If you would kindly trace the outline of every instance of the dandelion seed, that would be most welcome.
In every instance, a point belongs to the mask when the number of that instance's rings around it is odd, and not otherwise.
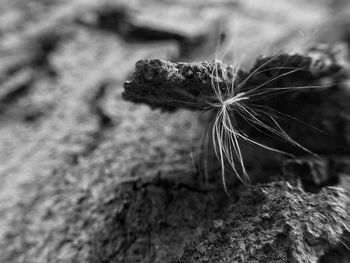
[[[257,100],[263,100],[270,96],[278,95],[286,92],[316,89],[323,89],[332,85],[297,86],[264,88],[275,81],[303,70],[301,67],[286,67],[287,61],[282,66],[265,68],[269,64],[279,56],[276,55],[266,61],[256,68],[240,82],[236,80],[238,69],[234,70],[231,83],[227,83],[223,89],[218,80],[225,71],[220,61],[215,61],[215,66],[212,72],[211,84],[217,101],[209,105],[216,110],[216,114],[211,129],[211,139],[213,144],[214,152],[220,163],[222,182],[225,190],[228,194],[226,179],[226,172],[229,167],[236,176],[236,177],[244,183],[251,182],[248,173],[245,167],[243,154],[241,149],[240,142],[243,141],[256,145],[265,149],[289,156],[294,157],[292,154],[270,147],[251,138],[239,129],[237,121],[237,117],[241,118],[247,123],[257,130],[269,136],[283,140],[299,148],[308,153],[315,155],[314,153],[290,137],[286,131],[280,126],[275,116],[269,114],[271,111],[298,121],[303,122],[292,116],[277,111],[266,106],[251,103]],[[264,82],[249,89],[245,86],[250,80],[260,74],[276,69],[276,73]],[[309,126],[307,123],[303,123]]]
[[[287,153],[264,144],[252,138],[243,130],[238,127],[238,123],[244,122],[250,127],[267,136],[284,141],[308,153],[313,153],[290,137],[279,123],[280,118],[287,118],[304,124],[312,128],[317,129],[293,116],[277,111],[269,102],[269,98],[291,92],[328,89],[334,85],[315,85],[315,82],[321,82],[331,75],[332,81],[341,79],[339,57],[335,51],[330,52],[324,47],[312,50],[311,55],[297,55],[277,54],[271,57],[258,59],[252,70],[247,72],[240,69],[240,63],[232,67],[225,65],[219,59],[213,62],[187,63],[174,63],[157,60],[145,60],[137,63],[135,72],[131,81],[125,83],[124,99],[139,103],[148,103],[152,108],[159,107],[166,110],[174,110],[178,108],[206,111],[214,111],[216,115],[205,136],[203,146],[206,153],[210,143],[221,166],[221,176],[226,192],[227,188],[225,173],[230,169],[243,183],[248,183],[250,179],[244,164],[244,155],[241,149],[242,142],[247,142],[271,151],[291,156]],[[335,79],[333,74],[337,74]],[[207,180],[207,170],[205,170]]]

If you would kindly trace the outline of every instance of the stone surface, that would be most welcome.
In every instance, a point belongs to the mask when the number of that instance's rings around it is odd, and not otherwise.
[[[132,72],[136,61],[155,58],[167,61],[199,61],[221,59],[227,64],[237,63],[244,54],[247,59],[241,63],[243,72],[252,67],[258,56],[274,54],[274,50],[294,48],[304,50],[305,35],[316,40],[314,29],[334,16],[335,9],[326,1],[238,1],[171,1],[109,0],[103,1],[81,0],[68,1],[22,0],[2,0],[0,8],[0,262],[171,262],[182,256],[187,242],[191,242],[210,230],[210,226],[223,227],[230,218],[231,205],[236,206],[237,198],[247,191],[242,185],[229,184],[232,198],[228,198],[223,190],[218,169],[211,169],[205,185],[204,174],[197,166],[202,136],[210,119],[195,112],[182,110],[172,113],[152,111],[146,106],[129,103],[122,100],[123,84]],[[329,247],[342,230],[340,226],[320,250],[314,249],[309,254],[320,256],[319,251],[327,249],[322,260],[333,259],[335,251],[346,259],[347,252],[342,244]],[[119,27],[108,26],[100,20],[112,18],[107,11],[120,10],[121,6],[128,15],[129,31]],[[272,169],[270,161],[265,161],[263,168],[256,168],[255,173],[259,174],[263,182],[271,175],[281,175],[279,171]],[[267,154],[252,148],[248,159],[252,167]],[[315,204],[315,210],[324,206],[310,199],[311,194],[294,191],[292,196]],[[339,186],[349,191],[348,172],[345,168],[341,174]],[[326,216],[336,216],[343,211],[341,197],[334,206],[339,213],[330,212]],[[326,190],[324,197],[327,203],[333,197],[333,190]],[[267,187],[267,193],[283,195],[280,191]],[[281,166],[281,159],[271,155],[270,159]],[[328,230],[333,230],[340,225],[330,224]],[[347,166],[345,155],[344,160],[339,166]],[[256,194],[248,192],[246,200]],[[339,32],[326,31],[329,36]],[[296,202],[301,208],[308,205]],[[150,39],[150,33],[159,35]],[[240,57],[233,55],[235,49]]]
[[[269,57],[258,58],[252,68],[246,72],[218,61],[207,61],[196,63],[174,63],[155,59],[137,61],[133,75],[124,84],[124,99],[134,102],[147,104],[154,108],[160,108],[164,110],[174,110],[178,108],[217,112],[223,102],[237,95],[238,89],[247,99],[239,102],[245,110],[233,108],[232,113],[237,121],[237,126],[259,141],[290,153],[301,154],[307,152],[305,148],[317,154],[344,153],[348,151],[350,142],[348,137],[350,107],[348,102],[350,98],[346,82],[349,65],[346,46],[332,45],[319,45],[306,51],[302,54],[281,54]],[[287,141],[284,137],[275,134],[281,130],[296,142]],[[276,132],[272,132],[267,127],[272,127]],[[303,145],[304,149],[298,145]]]
[[[218,226],[212,227],[197,240],[186,245],[183,256],[178,262],[303,262],[318,262],[319,258],[334,246],[343,243],[339,242],[349,230],[349,215],[348,206],[349,198],[348,193],[336,188],[324,188],[319,194],[308,194],[284,182],[265,185],[258,185],[252,188],[241,199],[238,203],[233,205],[227,220]]]

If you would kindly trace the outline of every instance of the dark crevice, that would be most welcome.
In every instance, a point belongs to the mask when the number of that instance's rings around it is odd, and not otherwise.
[[[22,71],[17,74],[11,79],[5,83],[2,83],[0,93],[0,107],[3,107],[5,105],[9,105],[19,98],[24,96],[29,93],[30,88],[34,82],[35,81],[34,74],[32,71]]]
[[[324,158],[310,157],[300,158],[288,160],[284,163],[283,168],[287,180],[298,181],[305,191],[312,193],[317,193],[321,191],[324,187],[331,186],[339,184],[339,172],[335,164],[332,160],[332,158]]]
[[[217,216],[224,217],[227,206],[228,197],[221,191],[209,192],[208,193],[190,190],[195,188],[196,182],[185,186],[180,184],[176,181],[161,178],[157,176],[152,179],[139,179],[118,185],[116,189],[109,189],[114,197],[112,202],[108,201],[108,207],[104,206],[101,212],[104,216],[103,229],[97,229],[92,235],[94,253],[90,255],[90,262],[118,262],[122,259],[126,262],[154,262],[157,258],[157,262],[161,262],[156,250],[156,244],[165,248],[174,258],[180,251],[186,239],[178,233],[184,232],[188,233],[188,238],[193,238],[200,233],[199,229],[208,227]]]
[[[35,85],[37,81],[43,76],[41,72],[39,72],[29,69],[23,69],[6,81],[0,84],[0,110],[1,120],[16,121],[22,121],[26,123],[34,123],[47,113],[50,107],[42,107],[42,105],[37,105],[34,103],[30,102],[30,97],[32,93],[35,93]]]
[[[95,11],[95,19],[92,21],[87,21],[83,19],[79,19],[77,22],[83,25],[93,27],[113,33],[117,34],[127,41],[130,42],[136,41],[137,42],[154,41],[169,40],[184,41],[186,37],[178,33],[164,30],[156,29],[146,25],[139,24],[135,22],[133,17],[130,11],[123,7],[112,7],[110,8],[104,8],[104,9]]]
[[[106,114],[104,110],[102,105],[102,101],[106,95],[108,87],[109,87],[110,83],[109,82],[105,82],[101,84],[98,90],[92,100],[90,104],[92,113],[97,117],[99,124],[99,125],[102,129],[104,128],[108,128],[112,126],[113,126],[113,122],[110,116]]]
[[[20,115],[20,119],[25,122],[33,122],[39,119],[45,112],[37,108],[33,105],[32,109],[22,109],[22,105],[17,108],[17,103],[31,94],[34,90],[36,80],[44,78],[48,78],[53,79],[57,77],[57,73],[50,63],[50,56],[57,48],[63,38],[64,33],[51,32],[42,32],[28,39],[24,39],[24,42],[13,46],[13,50],[8,51],[7,65],[1,69],[0,90],[0,114],[4,115],[7,111],[13,120],[16,115]]]
[[[93,20],[86,19],[82,18],[77,21],[78,23],[88,27],[95,28],[116,34],[129,43],[149,42],[169,40],[174,40],[179,44],[180,56],[182,58],[188,57],[195,49],[205,44],[209,35],[215,32],[210,32],[192,35],[186,35],[171,29],[172,28],[166,29],[157,28],[151,25],[147,25],[137,21],[134,17],[130,10],[124,7],[110,7],[95,11]],[[220,39],[223,41],[224,36]]]
[[[113,126],[113,121],[109,115],[104,111],[103,106],[103,102],[110,84],[107,80],[106,82],[101,83],[96,92],[88,104],[90,108],[90,111],[92,115],[92,118],[97,118],[98,126],[95,131],[91,136],[93,137],[92,141],[88,144],[83,152],[76,155],[77,156],[72,156],[73,163],[76,163],[79,157],[83,157],[88,155],[92,153],[99,145],[103,139],[106,131]]]
[[[49,77],[56,77],[57,73],[51,65],[50,60],[51,54],[55,52],[60,44],[67,37],[67,33],[51,31],[47,32],[45,31],[39,33],[31,38],[25,39],[21,41],[17,41],[21,43],[16,45],[11,49],[7,51],[9,57],[8,59],[9,61],[7,66],[3,69],[2,75],[6,77],[2,82],[7,79],[11,78],[12,76],[25,69],[27,70],[29,69],[37,72],[44,73]]]
[[[348,232],[343,236],[345,237],[341,238],[337,245],[332,248],[328,251],[319,259],[318,263],[346,263],[350,262],[350,233]]]

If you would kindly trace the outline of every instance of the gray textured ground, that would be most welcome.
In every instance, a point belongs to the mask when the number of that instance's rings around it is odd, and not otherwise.
[[[181,258],[181,262],[264,262],[335,262],[348,262],[349,253],[346,247],[349,229],[347,188],[349,171],[347,156],[326,156],[320,174],[335,172],[337,189],[327,187],[318,193],[325,184],[316,184],[317,193],[296,189],[296,185],[311,185],[308,181],[298,179],[301,170],[313,179],[317,167],[312,160],[305,166],[288,169],[288,177],[281,172],[282,162],[273,155],[273,169],[265,159],[258,166],[260,151],[254,148],[246,148],[255,157],[247,160],[253,172],[264,178],[268,175],[284,182],[254,186],[251,191],[241,185],[230,188],[235,194],[229,199],[223,190],[218,169],[211,169],[208,185],[204,183],[203,174],[196,166],[200,141],[209,119],[199,113],[182,110],[172,113],[153,111],[146,106],[129,103],[122,100],[123,83],[133,71],[136,61],[147,58],[156,58],[175,61],[190,61],[214,58],[215,51],[228,62],[234,61],[232,50],[246,57],[242,65],[247,67],[253,64],[257,56],[282,49],[298,50],[321,39],[348,40],[343,25],[347,23],[346,9],[340,0],[333,6],[327,1],[204,1],[130,1],[59,1],[1,0],[0,6],[0,262],[172,262]],[[226,40],[217,48],[218,32],[225,32]],[[338,9],[345,14],[330,23]],[[301,215],[302,220],[295,222],[292,217]],[[264,225],[258,226],[256,220],[262,220]],[[313,215],[321,222],[315,224]],[[275,212],[278,220],[269,214]],[[303,208],[311,215],[303,214]]]

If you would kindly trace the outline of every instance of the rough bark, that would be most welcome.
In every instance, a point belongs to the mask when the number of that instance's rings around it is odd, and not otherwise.
[[[125,92],[123,94],[124,98],[133,102],[139,102],[164,109],[188,108],[199,110],[214,108],[210,105],[219,101],[216,92],[220,91],[224,99],[230,95],[231,88],[235,90],[239,87],[240,91],[245,92],[261,86],[260,90],[267,92],[270,88],[297,87],[304,87],[318,81],[323,77],[331,77],[343,70],[343,67],[348,66],[346,60],[347,53],[336,53],[333,46],[322,49],[313,48],[303,54],[287,55],[289,54],[278,54],[274,56],[261,58],[257,59],[254,66],[247,72],[233,66],[225,64],[220,61],[208,61],[192,63],[174,63],[157,59],[149,60],[144,60],[136,62],[135,71],[130,80],[126,81],[124,85]]]
[[[319,194],[308,194],[283,182],[264,185],[258,185],[248,190],[238,203],[233,205],[226,220],[221,222],[204,233],[198,240],[187,244],[182,257],[178,262],[300,262],[318,262],[319,258],[334,246],[341,243],[341,240],[349,230],[349,214],[348,209],[349,197],[346,192],[336,188],[324,188]]]
[[[0,262],[171,262],[180,258],[190,260],[198,251],[191,249],[191,244],[205,242],[206,234],[217,228],[227,229],[231,235],[240,226],[228,225],[234,217],[233,210],[239,210],[240,220],[254,227],[253,219],[264,217],[251,211],[275,211],[273,206],[262,207],[262,204],[281,206],[278,197],[286,204],[302,209],[312,207],[310,214],[315,215],[334,199],[335,204],[328,208],[325,219],[338,218],[338,222],[320,224],[331,239],[321,241],[319,248],[293,239],[295,246],[302,249],[310,248],[307,255],[317,257],[322,262],[334,262],[335,254],[345,260],[349,255],[346,241],[348,237],[343,231],[349,224],[343,219],[344,199],[331,185],[349,190],[348,155],[334,156],[337,161],[335,168],[331,163],[331,155],[325,155],[323,161],[304,169],[281,169],[283,158],[273,155],[266,161],[267,154],[251,146],[247,159],[249,169],[260,176],[262,185],[249,188],[229,182],[230,199],[223,191],[219,170],[214,165],[208,172],[207,184],[196,161],[201,155],[199,148],[201,137],[209,120],[194,111],[158,112],[141,105],[122,101],[123,84],[139,60],[157,58],[161,61],[211,61],[216,50],[227,66],[234,60],[231,51],[248,57],[242,64],[242,72],[248,72],[260,55],[275,54],[273,48],[280,49],[299,39],[295,32],[304,33],[314,39],[311,32],[334,14],[330,5],[322,1],[225,1],[137,1],[85,1],[3,0],[0,8]],[[340,112],[347,113],[345,105],[339,105],[339,110],[333,111],[333,101],[345,96],[341,87],[329,102],[317,106],[327,108],[339,125],[334,130],[336,134],[345,134]],[[305,235],[304,225],[314,226],[311,221],[301,215],[302,222],[293,222],[300,237]],[[294,215],[300,212],[288,208],[275,212],[279,215]],[[319,174],[322,184],[301,179],[299,173],[307,179]],[[330,181],[322,169],[334,171],[336,181]],[[329,149],[332,144],[328,139],[318,144]],[[258,197],[265,197],[254,204],[248,201]],[[311,104],[304,109],[308,114],[315,104]],[[286,248],[289,244],[281,240],[281,247]],[[238,40],[231,49],[230,44],[232,39]],[[201,64],[190,64],[194,67],[206,68]],[[335,237],[343,237],[342,242],[335,242]],[[261,75],[260,83],[269,77]],[[297,45],[291,44],[304,50],[304,44]],[[286,224],[289,218],[277,221]],[[196,91],[187,85],[190,93]],[[291,229],[286,234],[296,233]],[[291,187],[284,181],[290,181]],[[267,255],[263,250],[260,255]]]
[[[145,60],[137,62],[135,71],[130,79],[124,83],[124,99],[134,102],[147,104],[154,108],[160,108],[164,110],[174,110],[180,108],[211,111],[215,112],[222,101],[233,97],[239,91],[249,98],[241,103],[255,111],[267,125],[275,125],[265,118],[273,115],[289,136],[311,151],[321,154],[340,153],[348,152],[349,146],[349,123],[348,116],[350,112],[348,86],[345,82],[348,76],[349,63],[347,59],[347,50],[345,46],[321,46],[309,49],[304,55],[296,55],[281,54],[257,59],[254,66],[248,72],[238,69],[233,70],[233,66],[225,64],[219,61],[209,61],[194,63],[174,63],[158,60]],[[266,137],[266,131],[262,126],[263,133],[243,117],[239,112],[235,112],[235,116],[239,121],[238,129],[246,129],[251,136],[267,142],[287,151],[299,154],[304,152],[298,148]]]

